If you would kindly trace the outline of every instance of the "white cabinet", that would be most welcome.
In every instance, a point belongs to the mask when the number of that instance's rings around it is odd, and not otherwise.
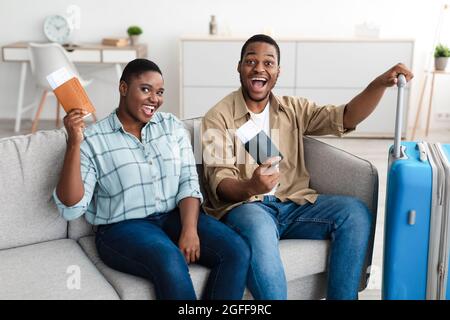
[[[181,39],[181,65],[180,88],[180,118],[185,119],[203,116],[207,111],[228,94],[240,87],[239,75],[237,68],[240,57],[241,48],[246,39],[232,40],[223,39],[219,41],[215,40],[207,41],[201,40]],[[296,41],[281,41],[279,44],[281,53],[282,63],[289,67],[281,70],[274,93],[280,95],[294,95],[295,89],[295,82],[296,72],[295,68],[296,54]]]
[[[397,90],[393,88],[389,88],[386,92],[379,104],[372,114],[357,126],[357,130],[349,134],[349,136],[360,137],[366,136],[371,137],[394,137]],[[348,102],[362,90],[362,88],[355,89],[339,88],[296,88],[295,95],[305,97],[321,105],[330,104],[340,105]],[[408,104],[409,89],[405,89],[405,104]],[[407,117],[405,112],[403,122],[405,125]],[[404,135],[407,133],[404,129]]]
[[[183,91],[183,112],[181,118],[184,119],[195,118],[203,115],[212,107],[218,102],[232,91],[237,86],[209,87],[204,86],[202,87],[185,87]]]
[[[385,42],[379,41],[375,42],[351,41],[327,42],[305,42],[297,43],[297,80],[296,87],[317,88],[359,88],[363,87],[380,74],[397,63],[402,62],[411,67],[412,49],[412,42]]]
[[[183,85],[187,87],[231,87],[233,88],[239,86],[239,78],[237,70],[237,66],[240,55],[241,43],[233,41],[214,42],[202,41],[183,41],[182,49]]]
[[[280,95],[293,95],[302,96],[315,101],[320,104],[345,104],[360,92],[377,76],[400,61],[411,68],[414,45],[413,40],[332,40],[310,39],[277,39],[281,53],[281,73],[273,93]],[[180,117],[184,119],[202,116],[221,99],[240,86],[237,68],[241,49],[246,39],[226,38],[182,38],[180,48],[181,71],[180,82]],[[387,90],[385,95],[373,114],[358,126],[358,130],[350,135],[357,136],[375,136],[392,137],[394,132],[396,97],[396,90],[392,88]],[[409,97],[409,87],[406,87],[405,108],[408,111]],[[407,111],[404,118],[407,119]]]
[[[200,86],[196,87],[192,86],[186,86],[183,90],[183,108],[184,108],[181,119],[188,119],[202,116],[219,101],[230,93],[238,88],[238,85],[234,86],[220,86],[214,87]],[[294,87],[290,88],[276,88],[273,90],[276,95],[287,95],[291,96],[294,95],[295,89]]]

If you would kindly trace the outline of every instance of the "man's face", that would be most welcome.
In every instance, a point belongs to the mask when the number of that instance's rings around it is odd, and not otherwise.
[[[148,71],[137,77],[132,77],[130,80],[128,85],[124,82],[122,82],[120,87],[121,93],[125,98],[126,112],[136,120],[145,123],[149,121],[156,111],[163,103],[164,83],[162,76],[158,72]]]
[[[240,81],[246,98],[256,102],[260,102],[267,98],[276,83],[280,70],[277,60],[278,59],[276,49],[273,45],[263,42],[255,42],[249,44],[244,53],[243,58],[238,65],[238,71],[240,74]]]

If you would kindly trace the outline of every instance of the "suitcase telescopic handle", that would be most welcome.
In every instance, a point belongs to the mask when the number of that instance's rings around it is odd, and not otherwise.
[[[398,74],[397,85],[398,89],[397,102],[396,117],[395,126],[394,149],[394,158],[399,159],[401,156],[401,139],[402,132],[403,110],[403,106],[404,102],[403,100],[404,92],[404,88],[406,84],[406,79],[404,74]]]

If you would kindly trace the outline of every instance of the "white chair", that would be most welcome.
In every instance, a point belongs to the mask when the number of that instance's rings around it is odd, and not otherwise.
[[[43,108],[46,98],[48,94],[54,94],[46,78],[51,73],[62,67],[64,67],[78,77],[82,86],[85,87],[89,85],[93,80],[83,80],[80,76],[75,66],[70,60],[66,51],[59,43],[46,43],[42,44],[34,43],[29,43],[28,47],[31,67],[31,71],[36,83],[43,91],[35,116],[32,123],[32,133],[34,133],[37,129],[39,118]],[[60,105],[57,100],[56,111],[56,127],[59,127],[60,121]],[[93,114],[94,121],[96,121],[95,115]]]

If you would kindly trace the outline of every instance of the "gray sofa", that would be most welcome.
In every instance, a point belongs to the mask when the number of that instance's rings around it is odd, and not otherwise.
[[[0,139],[0,299],[155,299],[152,283],[147,280],[113,270],[102,263],[96,252],[92,227],[82,218],[68,222],[60,216],[52,199],[52,191],[56,184],[61,169],[66,143],[66,134],[64,129],[40,131],[36,134]],[[306,166],[310,170],[312,187],[322,193],[346,194],[358,197],[366,203],[376,218],[378,189],[378,175],[376,170],[369,162],[311,138],[305,137]],[[319,299],[324,297],[326,290],[326,271],[329,241],[297,240],[281,240],[280,248],[288,282],[288,299]],[[207,268],[194,264],[189,267],[199,297],[208,273]],[[199,146],[198,128],[200,119],[184,121],[194,137],[193,144]],[[371,262],[374,234],[373,229],[367,257],[367,266]],[[365,287],[368,274],[364,272],[361,283],[361,290]],[[252,299],[248,289],[243,299]]]

